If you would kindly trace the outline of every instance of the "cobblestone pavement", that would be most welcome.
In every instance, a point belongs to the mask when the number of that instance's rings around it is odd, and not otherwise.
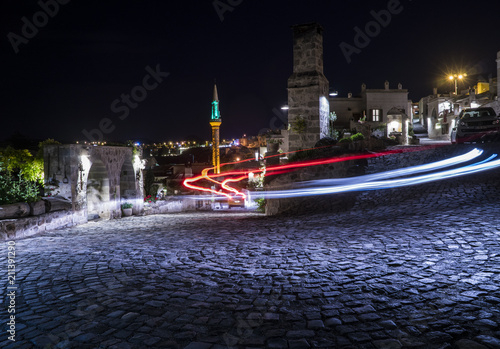
[[[190,349],[245,348],[500,348],[500,208],[497,202],[499,191],[494,181],[449,182],[386,193],[370,192],[360,195],[365,199],[350,212],[338,214],[314,214],[298,217],[268,217],[244,210],[135,217],[91,223],[16,242],[17,285],[15,345],[8,340],[5,325],[9,317],[3,310],[0,348],[186,348]],[[7,246],[4,242],[0,262],[6,266]],[[10,300],[4,291],[2,299],[4,310]],[[7,277],[4,272],[0,285],[6,290]],[[446,186],[448,194],[435,194]]]

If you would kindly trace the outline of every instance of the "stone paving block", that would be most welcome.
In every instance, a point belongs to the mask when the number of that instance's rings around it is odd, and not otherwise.
[[[212,345],[211,343],[193,342],[184,347],[184,349],[209,349],[213,346]]]
[[[401,342],[395,339],[388,339],[384,340],[377,340],[373,342],[374,346],[378,349],[398,349],[402,348],[402,346]]]
[[[466,339],[460,339],[453,344],[456,349],[488,349],[487,347],[472,340]]]
[[[300,339],[296,340],[290,340],[288,341],[289,347],[291,349],[302,349],[309,348],[311,347],[307,340],[305,339]]]
[[[489,347],[493,349],[500,349],[500,339],[487,335],[481,335],[474,337],[474,340]]]

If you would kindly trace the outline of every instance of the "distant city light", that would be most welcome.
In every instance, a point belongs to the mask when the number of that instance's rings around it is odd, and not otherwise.
[[[283,110],[289,110],[289,106],[287,105],[285,105],[280,108]]]

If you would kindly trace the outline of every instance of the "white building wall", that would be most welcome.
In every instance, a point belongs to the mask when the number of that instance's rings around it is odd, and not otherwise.
[[[367,112],[371,109],[382,109],[382,122],[387,122],[387,113],[390,109],[395,108],[403,109],[406,115],[410,115],[408,103],[408,90],[366,90],[366,102]]]

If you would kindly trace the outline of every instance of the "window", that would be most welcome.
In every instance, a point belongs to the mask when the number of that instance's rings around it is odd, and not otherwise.
[[[371,112],[371,121],[378,122],[382,121],[381,120],[381,109],[372,109]]]

